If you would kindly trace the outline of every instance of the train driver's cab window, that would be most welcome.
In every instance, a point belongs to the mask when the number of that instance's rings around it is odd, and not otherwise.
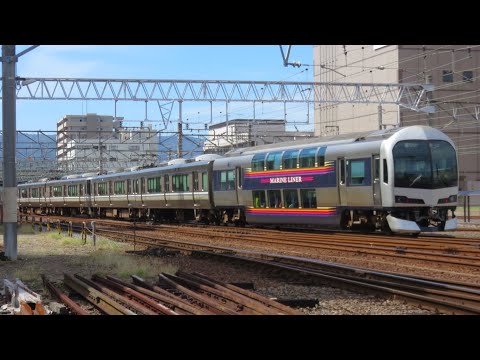
[[[310,148],[308,149],[303,149],[300,151],[299,160],[299,167],[302,168],[309,168],[314,167],[316,166],[315,162],[315,158],[317,150],[317,148]]]
[[[281,198],[281,191],[279,190],[269,190],[267,191],[268,199],[268,207],[271,208],[280,208],[283,206]]]
[[[313,189],[301,189],[300,191],[302,204],[302,208],[316,208],[317,206],[316,195],[316,191]]]
[[[260,171],[264,171],[265,154],[255,154],[253,158],[252,159],[252,172]]]
[[[299,150],[289,150],[284,152],[283,157],[282,164],[283,162],[283,169],[296,169],[297,167],[297,161]]]
[[[265,195],[265,191],[261,190],[259,191],[253,191],[253,206],[256,208],[265,208],[266,206]]]
[[[283,152],[274,152],[268,154],[266,160],[266,170],[279,170],[281,167],[282,160],[282,156]]]
[[[285,208],[299,208],[298,193],[296,189],[294,190],[283,190],[284,194],[283,193],[284,196]]]
[[[350,185],[364,185],[365,183],[365,160],[350,160]]]

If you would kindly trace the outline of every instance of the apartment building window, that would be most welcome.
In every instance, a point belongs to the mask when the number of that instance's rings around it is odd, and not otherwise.
[[[442,76],[443,82],[453,82],[453,71],[451,70],[443,70],[442,72]]]
[[[462,78],[464,82],[473,82],[473,71],[463,71]]]

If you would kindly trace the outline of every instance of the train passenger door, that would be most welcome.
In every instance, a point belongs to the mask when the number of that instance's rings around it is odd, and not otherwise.
[[[143,207],[144,205],[144,195],[143,197],[145,190],[145,179],[146,178],[142,177],[140,179],[140,190],[139,188],[140,196],[140,200]]]
[[[346,163],[345,158],[341,157],[343,158],[338,158],[337,163],[338,167],[337,176],[338,185],[339,197],[339,205],[343,206],[347,205],[347,198],[346,177]]]
[[[376,154],[372,156],[372,165],[373,163],[372,170],[373,174],[372,179],[373,177],[373,201],[375,206],[381,206],[382,204],[381,196],[380,175],[380,154]]]
[[[239,202],[239,192],[242,191],[243,187],[243,175],[242,168],[240,167],[236,167],[235,172],[236,184],[235,188],[236,192],[236,203],[238,206]]]
[[[192,174],[192,198],[194,206],[199,206],[199,203],[197,203],[195,193],[199,191],[199,186],[198,173],[197,171],[193,171]]]

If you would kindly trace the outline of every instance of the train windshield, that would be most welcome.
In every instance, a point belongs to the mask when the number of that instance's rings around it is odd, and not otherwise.
[[[395,182],[395,187],[430,189],[434,189],[457,186],[458,182],[458,177],[456,156],[455,149],[448,142],[439,140],[413,140],[411,141],[402,141],[396,144],[393,151]]]

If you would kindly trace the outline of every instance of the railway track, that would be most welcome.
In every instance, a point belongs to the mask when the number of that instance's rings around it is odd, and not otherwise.
[[[375,236],[370,235],[336,232],[326,233],[299,233],[276,230],[218,226],[157,225],[139,224],[134,226],[130,223],[108,220],[98,220],[96,225],[106,229],[117,229],[121,227],[125,229],[123,233],[134,232],[139,235],[154,232],[163,235],[170,234],[187,238],[204,239],[209,241],[228,242],[236,245],[241,244],[249,244],[253,246],[261,246],[290,248],[296,251],[331,251],[347,253],[354,255],[359,253],[395,259],[403,259],[418,260],[433,265],[437,264],[452,265],[475,269],[480,268],[480,239],[463,238],[425,237],[420,238]]]
[[[251,250],[243,250],[230,247],[177,239],[181,237],[209,237],[226,239],[233,244],[239,241],[259,241],[271,243],[276,236],[277,243],[284,241],[291,246],[312,247],[318,245],[323,248],[334,245],[325,243],[324,235],[306,234],[299,234],[300,238],[294,240],[283,240],[278,238],[290,233],[273,230],[255,229],[256,240],[252,240],[252,229],[220,227],[213,228],[167,225],[153,226],[145,224],[138,225],[134,232],[131,227],[118,231],[118,223],[99,221],[103,228],[97,228],[97,234],[114,240],[134,242],[145,247],[157,247],[204,256],[220,258],[229,261],[239,261],[280,270],[287,273],[312,277],[333,285],[361,291],[365,291],[401,299],[435,311],[454,314],[480,314],[480,286],[454,281],[443,281],[430,277],[420,277],[404,274],[382,272],[353,266],[336,264],[324,261]],[[455,262],[478,267],[480,262],[478,258],[448,254],[429,254],[423,253],[423,261],[427,255],[443,258],[446,263],[455,257]],[[471,239],[462,239],[458,242],[473,253],[478,242]],[[370,238],[366,235],[359,235],[358,240],[361,242],[368,238],[370,242],[378,241],[384,247],[387,240],[381,237]],[[345,248],[350,244],[343,234],[339,234],[335,242]],[[431,253],[434,239],[428,237],[424,245]],[[444,239],[443,247],[436,244],[437,250],[450,246],[454,240]],[[353,251],[364,250],[365,244],[360,247]],[[409,254],[401,253],[396,255],[404,257]],[[411,243],[414,239],[402,239]],[[332,234],[327,242],[332,242]],[[117,230],[111,230],[114,225]],[[418,240],[420,244],[425,240]]]

